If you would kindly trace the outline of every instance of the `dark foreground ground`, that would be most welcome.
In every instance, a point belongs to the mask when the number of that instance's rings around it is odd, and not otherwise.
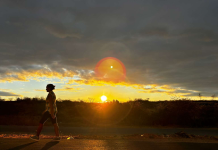
[[[53,127],[48,126],[44,128],[40,138],[39,142],[32,141],[29,137],[35,134],[36,127],[32,126],[0,126],[0,150],[6,150],[4,149],[15,150],[20,150],[18,149],[26,150],[37,150],[58,149],[63,150],[67,149],[78,150],[94,149],[99,150],[103,149],[104,150],[135,150],[139,149],[146,150],[196,150],[218,150],[218,128],[194,128],[150,128],[142,127],[144,128],[134,127],[60,127],[61,136],[62,138],[60,142],[51,142],[54,135],[54,131]]]
[[[82,139],[78,139],[70,140],[64,139],[59,142],[53,142],[52,143],[50,139],[43,139],[38,142],[33,141],[29,139],[0,139],[0,149],[3,150],[9,149],[10,150],[16,150],[20,149],[25,150],[54,150],[58,149],[63,150],[91,150],[89,149],[98,150],[139,150],[137,149],[144,150],[198,150],[217,150],[218,144],[218,143],[211,141],[195,141],[191,140],[180,141],[154,140],[96,140]]]

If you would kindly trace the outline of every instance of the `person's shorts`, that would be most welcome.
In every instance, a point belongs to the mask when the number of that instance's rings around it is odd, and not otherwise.
[[[52,122],[52,124],[58,123],[57,122],[57,117],[56,117],[53,119],[50,113],[48,112],[50,111],[46,111],[43,115],[40,121],[41,124],[44,124],[48,119],[49,117]]]

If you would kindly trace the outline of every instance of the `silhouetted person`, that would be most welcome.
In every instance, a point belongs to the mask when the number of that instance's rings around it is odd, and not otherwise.
[[[46,87],[46,91],[49,92],[46,99],[46,108],[41,119],[35,136],[29,137],[32,139],[37,141],[39,140],[39,136],[42,130],[43,126],[43,125],[47,120],[49,117],[52,122],[53,123],[56,136],[53,140],[58,140],[58,141],[60,140],[59,133],[59,127],[58,127],[56,114],[57,114],[56,100],[56,96],[54,92],[53,91],[55,88],[56,87],[52,84],[48,84]]]

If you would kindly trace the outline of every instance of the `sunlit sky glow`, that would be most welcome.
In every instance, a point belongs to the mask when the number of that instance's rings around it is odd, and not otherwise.
[[[143,0],[112,0],[108,1],[94,0],[83,0],[85,1],[74,0],[52,1],[34,0],[24,1],[2,0],[0,4],[1,13],[0,26],[0,97],[7,99],[19,97],[45,97],[47,94],[45,88],[47,84],[52,83],[57,86],[55,92],[58,99],[79,100],[89,101],[91,97],[97,102],[101,102],[101,96],[105,95],[108,101],[115,99],[123,102],[137,98],[156,100],[169,100],[173,97],[199,99],[198,94],[202,93],[202,99],[210,99],[213,94],[218,94],[217,88],[218,82],[217,69],[218,71],[218,21],[217,17],[218,11],[218,2],[211,0],[175,1],[171,0],[167,1]],[[105,58],[115,58],[118,60],[113,62],[110,60],[100,67],[100,76],[96,71],[96,66],[100,60]],[[124,69],[119,61],[126,67]]]

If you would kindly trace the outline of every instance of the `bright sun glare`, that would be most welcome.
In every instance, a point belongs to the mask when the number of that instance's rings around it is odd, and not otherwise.
[[[101,99],[103,102],[107,100],[107,97],[103,95],[102,97],[101,95]]]

